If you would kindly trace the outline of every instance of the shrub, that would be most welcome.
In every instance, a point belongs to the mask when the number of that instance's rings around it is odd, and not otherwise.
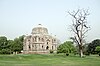
[[[68,52],[67,54],[66,52],[66,56],[69,56]]]
[[[10,52],[11,54],[10,49],[2,49],[0,52],[0,54],[10,54]]]
[[[91,54],[88,52],[83,53],[88,56]]]
[[[50,53],[53,53],[55,51],[51,50],[50,49]]]

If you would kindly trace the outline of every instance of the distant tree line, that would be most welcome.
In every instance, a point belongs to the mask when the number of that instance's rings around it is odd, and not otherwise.
[[[8,40],[7,37],[3,36],[0,37],[0,54],[11,54],[16,53],[14,54],[18,53],[21,53],[21,50],[23,50],[23,45],[24,35],[20,36],[19,37],[14,39],[15,40]],[[83,45],[83,54],[86,55],[95,54],[99,54],[100,56],[100,39],[96,39],[91,42]],[[75,46],[74,46],[72,41],[67,41],[59,45],[57,49],[57,53],[64,53],[68,55],[71,53],[75,54],[79,54],[79,49],[77,45]]]
[[[100,39],[96,39],[91,42],[83,45],[83,54],[86,55],[95,54],[99,54],[100,57]],[[70,41],[67,41],[65,42],[60,45],[59,46],[57,49],[57,53],[63,53],[68,54],[72,53],[76,55],[77,54],[79,54],[79,49],[77,45],[76,46],[72,44],[74,43]]]
[[[14,54],[22,52],[20,51],[23,50],[23,41],[24,35],[20,36],[19,37],[14,39],[15,40],[7,40],[7,37],[3,36],[0,37],[0,54],[9,54],[16,53]]]

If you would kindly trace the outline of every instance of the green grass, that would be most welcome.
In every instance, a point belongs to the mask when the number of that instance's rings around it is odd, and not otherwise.
[[[86,56],[85,58],[81,58],[78,56],[74,56],[70,55],[72,56],[68,56],[53,54],[46,55],[32,54],[26,54],[24,55],[0,55],[0,66],[100,66],[100,57],[98,56]]]

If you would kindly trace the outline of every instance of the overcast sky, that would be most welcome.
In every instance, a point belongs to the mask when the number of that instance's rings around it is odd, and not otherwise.
[[[77,10],[79,8],[89,9],[90,15],[88,17],[88,24],[90,25],[91,29],[87,34],[86,41],[89,42],[95,39],[100,38],[100,0],[0,0],[0,36],[5,36],[9,39],[13,39],[24,34],[24,35],[29,34],[31,34],[32,28],[34,28],[36,25],[41,24],[46,27],[48,28],[49,34],[56,35],[57,39],[58,38],[63,42],[70,39],[68,38],[73,35],[70,33],[68,26],[72,24],[71,19],[71,18],[67,13],[66,11],[70,11]]]

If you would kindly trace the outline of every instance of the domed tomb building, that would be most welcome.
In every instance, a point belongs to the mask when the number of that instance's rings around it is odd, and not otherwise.
[[[57,50],[57,46],[59,42],[58,39],[48,34],[48,29],[44,27],[40,24],[37,25],[39,26],[34,27],[32,30],[32,31],[31,35],[27,35],[24,37],[23,48],[23,53],[26,54],[36,54],[34,53],[43,54],[51,52],[49,51],[51,50],[56,51]]]

